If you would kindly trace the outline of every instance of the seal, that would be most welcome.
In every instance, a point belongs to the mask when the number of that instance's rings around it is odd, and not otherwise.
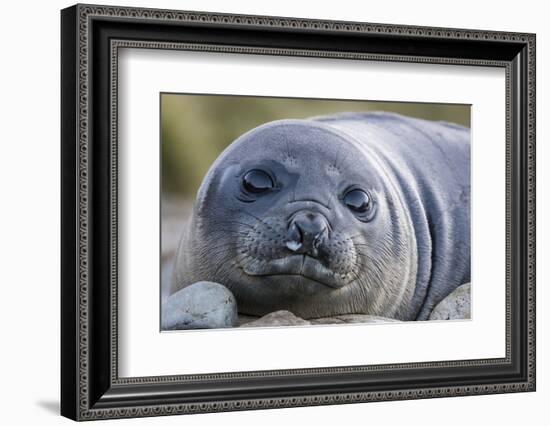
[[[182,235],[176,257],[171,289],[173,293],[198,281],[211,281],[223,284],[235,295],[240,313],[259,316],[284,309],[304,319],[354,314],[363,314],[405,320],[426,320],[435,306],[460,285],[470,281],[470,138],[468,129],[454,124],[417,119],[395,114],[375,112],[371,113],[346,113],[300,120],[283,120],[267,123],[248,131],[228,146],[212,165],[199,188],[192,215]]]

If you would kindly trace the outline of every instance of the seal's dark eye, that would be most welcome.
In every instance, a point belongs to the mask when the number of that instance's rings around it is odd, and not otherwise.
[[[243,177],[242,184],[245,190],[251,193],[256,194],[262,193],[271,189],[274,187],[274,182],[270,175],[262,170],[255,169],[247,172]]]
[[[368,194],[364,191],[360,189],[353,189],[346,194],[343,199],[344,204],[351,210],[357,213],[364,213],[368,211],[371,204],[371,200]]]

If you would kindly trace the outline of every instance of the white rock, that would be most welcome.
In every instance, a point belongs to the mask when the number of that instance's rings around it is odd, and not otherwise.
[[[162,318],[161,323],[162,330],[174,330],[220,328],[234,327],[238,325],[237,304],[234,295],[224,286],[215,282],[201,281],[184,288],[168,297],[162,304],[161,314]]]
[[[471,286],[469,282],[460,286],[438,304],[433,310],[429,318],[431,320],[446,320],[467,319],[471,319]]]
[[[357,314],[349,314],[347,315],[342,315],[331,317],[312,319],[309,321],[313,324],[348,324],[371,323],[386,323],[401,322],[395,319],[371,315]]]
[[[244,324],[240,327],[270,327],[289,326],[306,325],[310,325],[310,322],[296,316],[292,313],[284,310],[280,310],[268,314],[256,320],[251,321]]]
[[[279,326],[312,325],[341,324],[374,323],[382,323],[401,322],[394,319],[371,315],[353,314],[335,316],[331,317],[310,319],[306,320],[299,317],[288,311],[281,310],[270,313],[260,318],[257,318],[239,315],[241,327],[275,327]]]

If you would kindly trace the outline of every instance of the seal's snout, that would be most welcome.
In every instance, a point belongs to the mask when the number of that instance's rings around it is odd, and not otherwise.
[[[309,211],[300,211],[291,218],[288,229],[288,235],[286,243],[286,247],[293,252],[303,254],[307,254],[313,257],[318,257],[319,253],[318,248],[323,241],[328,235],[328,225],[326,220],[322,214]]]

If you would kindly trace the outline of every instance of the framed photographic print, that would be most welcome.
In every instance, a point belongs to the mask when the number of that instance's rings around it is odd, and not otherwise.
[[[77,5],[61,11],[62,87],[62,369],[61,414],[76,420],[148,416],[527,391],[535,391],[535,36],[531,34],[86,5]]]

